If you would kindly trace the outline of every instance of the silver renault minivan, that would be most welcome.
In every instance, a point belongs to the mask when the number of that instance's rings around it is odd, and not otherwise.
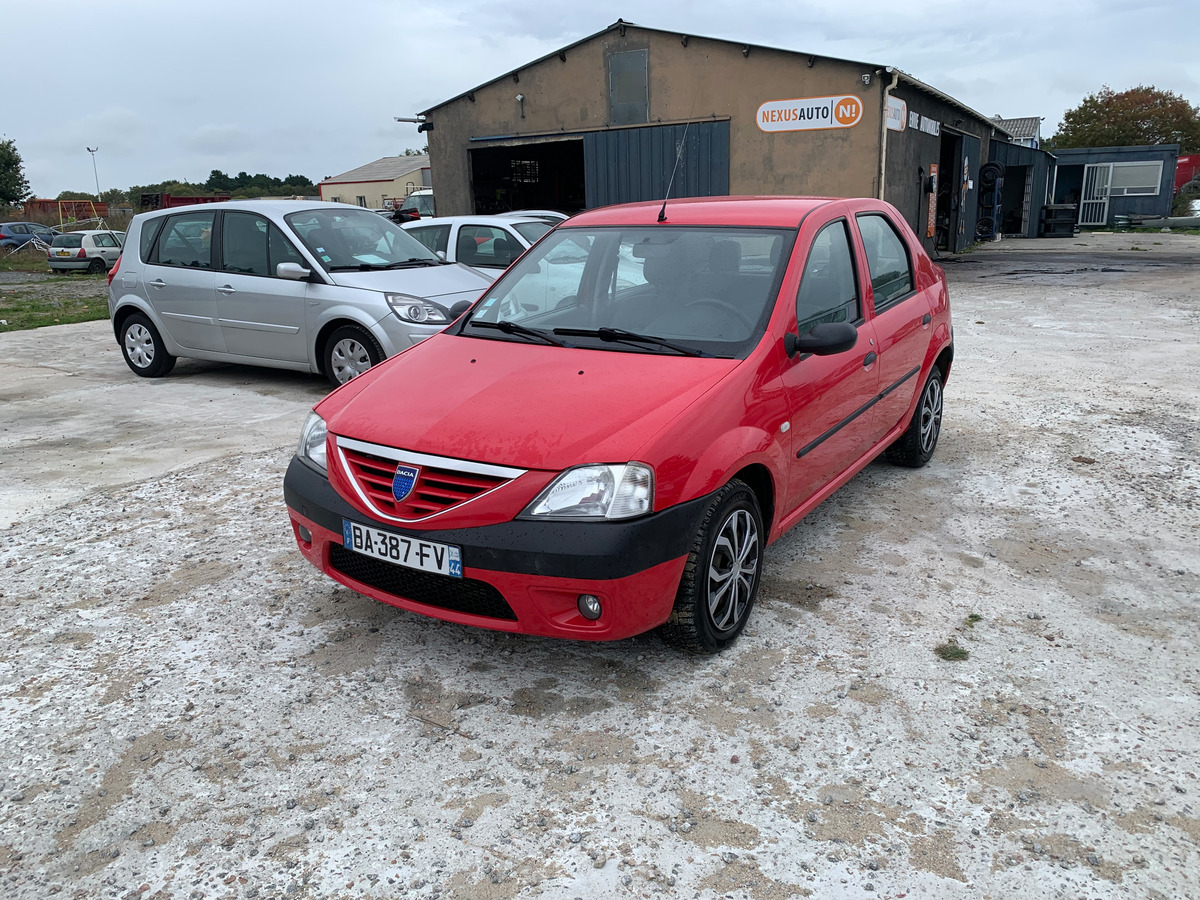
[[[109,275],[109,313],[128,367],[142,377],[166,376],[179,356],[322,373],[336,386],[447,326],[489,286],[492,280],[464,265],[446,262],[392,222],[366,209],[346,204],[284,200],[256,200],[193,205],[139,214],[130,224],[123,252]]]

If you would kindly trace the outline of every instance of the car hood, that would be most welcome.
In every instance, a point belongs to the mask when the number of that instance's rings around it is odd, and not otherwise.
[[[317,410],[327,417],[330,432],[373,443],[412,451],[530,469],[556,470],[591,462],[619,463],[633,460],[646,442],[740,364],[740,360],[568,348],[442,334],[428,338],[362,378],[369,383],[346,399],[339,409],[336,394]]]
[[[403,293],[427,299],[452,298],[452,303],[464,299],[474,299],[488,287],[492,281],[469,267],[458,264],[442,265],[405,269],[367,271],[341,271],[330,273],[328,277],[339,285],[377,291]]]

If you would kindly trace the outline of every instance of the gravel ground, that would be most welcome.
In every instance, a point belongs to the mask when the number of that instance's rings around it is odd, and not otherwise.
[[[460,628],[376,604],[326,580],[294,550],[280,491],[293,437],[156,460],[70,438],[71,417],[42,453],[26,422],[57,394],[108,378],[112,384],[79,405],[136,420],[142,401],[204,391],[215,414],[237,398],[241,422],[254,378],[296,429],[320,388],[315,379],[188,362],[152,385],[124,373],[106,322],[0,337],[0,495],[21,496],[0,529],[0,886],[3,897],[325,898],[714,897],[1200,898],[1200,727],[1196,617],[1200,570],[1199,446],[1200,237],[1097,235],[1075,241],[1006,242],[949,262],[957,350],[941,443],[933,463],[917,472],[873,464],[768,551],[760,603],[739,643],[715,659],[679,656],[650,635],[617,644],[568,643]],[[28,347],[61,331],[79,343],[80,363],[45,362]],[[67,487],[41,506],[19,491],[57,467]],[[102,471],[86,459],[107,451],[143,467]],[[946,662],[933,649],[951,642],[970,658]],[[182,442],[201,429],[183,423],[168,430]]]

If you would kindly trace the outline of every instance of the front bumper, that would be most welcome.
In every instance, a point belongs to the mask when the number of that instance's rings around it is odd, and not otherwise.
[[[619,522],[545,522],[518,520],[476,528],[407,531],[368,517],[349,505],[320,473],[294,456],[285,479],[285,497],[298,546],[306,558],[333,579],[365,595],[397,607],[454,622],[512,632],[584,640],[616,640],[642,633],[665,622],[672,608],[689,549],[710,498],[702,497],[640,519]],[[458,546],[462,552],[462,579],[407,569],[355,553],[342,547],[344,517],[399,535]],[[603,610],[598,620],[584,619],[576,605],[580,593],[598,596]],[[301,538],[301,525],[312,539]]]

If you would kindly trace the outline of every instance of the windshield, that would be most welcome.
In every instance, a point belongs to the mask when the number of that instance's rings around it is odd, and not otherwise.
[[[795,234],[794,230],[665,226],[649,228],[559,228],[545,237],[491,287],[460,327],[458,333],[491,339],[533,342],[529,328],[562,338],[575,345],[645,353],[678,353],[680,348],[718,356],[743,357],[763,335]],[[502,321],[521,324],[522,331],[501,331],[493,326]],[[636,335],[640,341],[615,336],[613,329]]]
[[[82,235],[77,233],[72,234],[62,234],[54,237],[51,246],[55,247],[78,248],[82,246]]]
[[[332,207],[328,209],[312,209],[286,215],[286,220],[302,241],[327,270],[362,270],[417,265],[440,264],[441,260],[426,247],[389,220],[370,211]]]
[[[412,193],[403,202],[402,209],[407,210],[416,210],[422,218],[434,217],[435,213],[434,198],[432,193]]]
[[[542,222],[515,223],[512,227],[531,245],[551,230],[552,226]]]

